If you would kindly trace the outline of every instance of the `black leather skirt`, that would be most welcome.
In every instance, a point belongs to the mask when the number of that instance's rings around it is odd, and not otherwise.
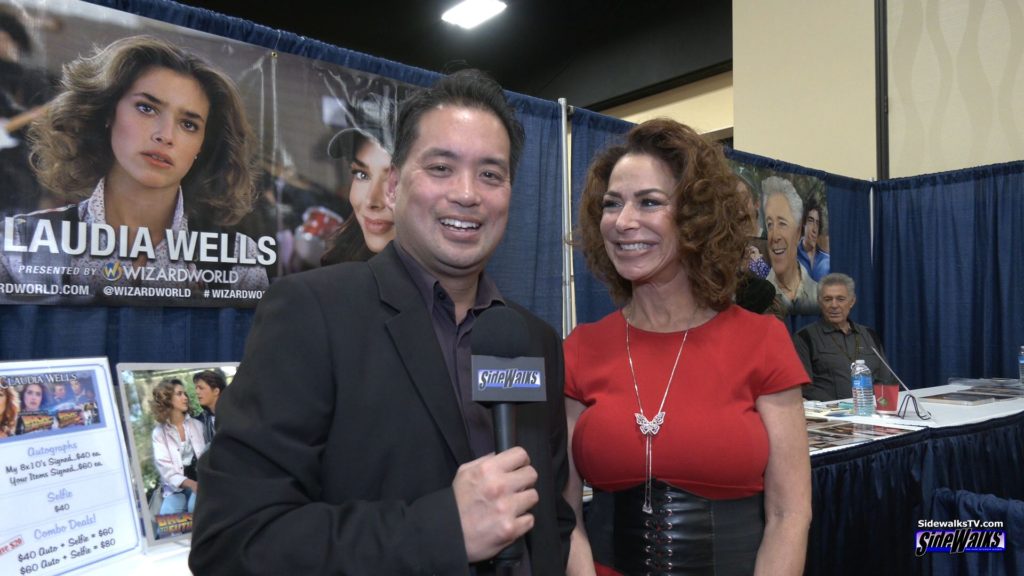
[[[757,551],[764,531],[764,511],[763,494],[737,500],[711,500],[697,496],[656,480],[652,485],[652,514],[643,513],[644,485],[615,493],[613,549],[613,568],[628,576],[649,575],[748,575],[753,574]]]

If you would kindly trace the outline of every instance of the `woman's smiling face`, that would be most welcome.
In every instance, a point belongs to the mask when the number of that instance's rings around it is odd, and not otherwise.
[[[372,139],[365,139],[357,151],[351,163],[352,181],[349,194],[349,200],[361,229],[367,246],[374,253],[380,252],[395,237],[393,211],[385,203],[385,193],[391,166],[391,155]]]
[[[797,221],[784,194],[771,194],[765,203],[765,219],[767,231],[768,250],[772,268],[778,275],[782,275],[796,266],[797,253],[796,252],[800,229]]]
[[[634,283],[671,279],[683,270],[679,251],[678,228],[675,218],[675,193],[676,181],[668,166],[661,159],[645,154],[627,154],[616,163],[609,176],[608,188],[602,202],[603,208],[600,228],[608,255],[620,276]]]

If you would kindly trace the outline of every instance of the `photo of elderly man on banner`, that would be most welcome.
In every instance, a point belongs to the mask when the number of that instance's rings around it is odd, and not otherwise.
[[[770,312],[782,318],[788,315],[817,314],[819,310],[817,301],[818,283],[830,270],[828,214],[824,181],[814,176],[779,172],[766,168],[756,167],[729,160],[737,177],[737,187],[748,192],[750,196],[749,208],[755,215],[745,259],[746,276],[758,279],[746,282],[753,286],[760,280],[768,281],[774,290],[774,297],[771,302],[758,302],[759,312]]]
[[[24,106],[4,110],[2,141],[25,167],[20,179],[4,178],[15,190],[0,190],[0,303],[253,307],[275,277],[327,263],[368,258],[390,242],[392,219],[381,199],[390,164],[393,121],[398,103],[412,88],[388,79],[205,34],[87,4],[55,4],[32,0],[17,0],[1,7],[0,22],[24,45],[38,44],[37,59],[20,58],[19,67],[53,79],[49,91],[39,88]],[[17,102],[18,88],[6,81],[0,88],[4,101]],[[38,190],[20,190],[32,181]]]

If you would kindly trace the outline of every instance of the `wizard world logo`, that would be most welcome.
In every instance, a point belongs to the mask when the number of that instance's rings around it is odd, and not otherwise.
[[[103,277],[109,282],[115,282],[121,279],[123,275],[123,268],[120,261],[113,261],[105,264],[101,269]]]

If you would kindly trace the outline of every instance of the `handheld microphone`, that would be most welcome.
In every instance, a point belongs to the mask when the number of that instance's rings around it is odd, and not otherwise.
[[[545,401],[544,358],[529,356],[530,340],[526,321],[519,313],[507,306],[497,306],[484,311],[474,323],[471,335],[472,401],[491,405],[493,418],[495,447],[496,452],[505,451],[516,444],[515,403]],[[507,567],[519,564],[523,551],[523,543],[521,537],[500,552],[494,559],[497,566]]]
[[[905,416],[908,399],[913,398],[915,410],[921,420],[926,420],[932,417],[929,411],[918,403],[916,398],[909,388],[896,373],[894,369],[888,363],[880,352],[873,346],[869,346],[872,351],[881,362],[890,372],[907,394],[902,402],[898,412],[901,418]]]

